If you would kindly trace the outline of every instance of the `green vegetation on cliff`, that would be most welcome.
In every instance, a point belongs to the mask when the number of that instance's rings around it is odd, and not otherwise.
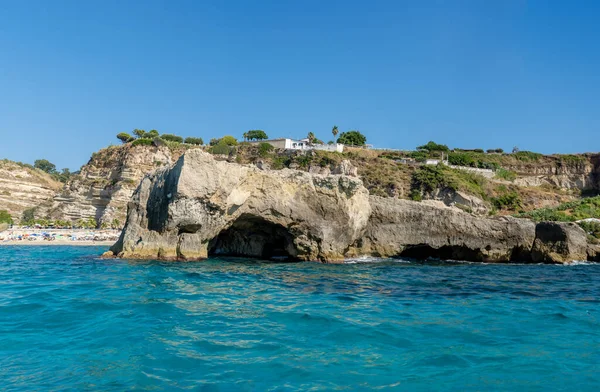
[[[570,222],[584,219],[593,218],[600,219],[600,196],[597,196],[563,203],[554,208],[543,208],[519,214],[518,217],[527,218],[537,221],[557,221]]]
[[[0,210],[0,223],[5,223],[10,225],[14,223],[11,215],[5,210]]]

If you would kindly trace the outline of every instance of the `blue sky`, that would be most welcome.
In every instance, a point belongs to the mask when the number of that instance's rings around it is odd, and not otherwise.
[[[110,144],[118,144],[115,134],[137,128],[208,139],[226,134],[237,136],[250,129],[264,129],[271,136],[303,137],[310,131],[325,141],[331,139],[330,129],[335,123],[341,130],[360,129],[374,146],[411,149],[430,140],[464,148],[518,148],[546,153],[599,151],[600,109],[600,1],[426,1],[283,0],[247,1],[30,1],[0,1],[0,157],[32,163],[37,158],[47,158],[60,167],[77,169],[88,160],[92,152]]]

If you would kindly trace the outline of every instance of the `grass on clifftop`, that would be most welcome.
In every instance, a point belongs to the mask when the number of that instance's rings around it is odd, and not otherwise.
[[[599,196],[563,203],[554,208],[544,208],[538,209],[517,215],[518,217],[527,218],[537,221],[549,221],[570,222],[590,218],[595,218],[600,219],[600,196]]]
[[[545,221],[572,222],[585,219],[592,218],[600,219],[600,196],[597,196],[564,203],[554,208],[543,208],[516,215],[518,217],[531,219],[535,221]],[[578,222],[579,226],[583,228],[588,234],[588,240],[593,243],[600,243],[600,223],[594,222]]]

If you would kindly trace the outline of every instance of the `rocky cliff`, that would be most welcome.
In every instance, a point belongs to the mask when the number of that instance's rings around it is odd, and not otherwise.
[[[73,220],[93,218],[100,224],[105,223],[112,223],[115,219],[122,224],[125,220],[127,203],[144,175],[158,168],[170,165],[182,154],[184,150],[174,150],[166,146],[134,146],[133,145],[112,146],[93,154],[89,162],[81,168],[80,173],[72,178],[61,191],[55,194],[52,201],[43,205],[50,218],[65,220]]]
[[[158,168],[169,166],[190,146],[149,146],[126,144],[107,148],[93,154],[89,162],[64,186],[41,172],[28,172],[26,165],[5,169],[0,179],[14,184],[0,192],[0,201],[15,215],[20,215],[25,208],[37,206],[36,217],[76,221],[80,219],[94,218],[99,224],[122,225],[126,216],[127,203],[144,175]],[[543,207],[553,207],[563,202],[575,199],[581,191],[597,192],[600,188],[600,155],[589,154],[577,156],[542,156],[536,161],[520,161],[512,155],[493,155],[485,155],[489,159],[498,159],[501,166],[516,173],[518,178],[511,182],[497,179],[489,180],[483,185],[468,178],[460,179],[466,185],[457,189],[441,188],[427,196],[484,216],[492,209],[491,199],[506,192],[517,192],[522,201],[521,208],[526,211]],[[254,146],[243,145],[237,147],[235,155],[220,157],[225,160],[254,165],[260,168],[277,170],[287,168],[323,175],[339,173],[358,175],[371,195],[405,199],[410,198],[412,176],[416,167],[400,163],[388,157],[389,153],[368,150],[350,149],[344,153],[274,151],[265,155]],[[475,193],[472,188],[481,188]]]
[[[175,260],[194,260],[217,254],[235,255],[266,258],[281,257],[299,260],[341,261],[346,257],[369,255],[384,257],[442,258],[489,262],[529,261],[555,263],[588,259],[589,255],[585,232],[575,225],[563,224],[536,224],[528,220],[504,217],[492,219],[477,217],[457,209],[429,202],[420,202],[370,196],[360,180],[346,175],[320,175],[286,169],[278,171],[262,170],[256,167],[215,161],[211,155],[193,149],[181,157],[176,164],[152,173],[143,179],[129,204],[126,226],[119,241],[111,248],[111,254],[129,258],[153,258]]]
[[[31,166],[6,160],[0,161],[0,210],[7,210],[16,222],[20,219],[24,210],[35,207],[48,202],[52,200],[56,192],[60,190],[63,184],[55,180],[48,174]]]
[[[191,260],[205,258],[210,254],[225,254],[268,258],[280,256],[303,260],[316,260],[331,261],[342,260],[348,246],[358,239],[367,223],[370,211],[367,191],[359,179],[340,175],[322,176],[286,169],[279,171],[264,171],[252,166],[245,166],[214,160],[212,156],[199,150],[188,151],[172,168],[157,171],[143,179],[130,202],[126,226],[121,238],[112,250],[123,257],[175,259]]]
[[[566,189],[575,189],[584,191],[595,190],[600,190],[600,183],[598,182],[600,155],[596,154],[585,154],[574,156],[565,156],[572,159],[567,159],[563,156],[545,156],[538,162],[516,162],[502,166],[506,169],[513,171],[519,175],[514,184],[521,186],[538,186],[549,185],[557,188]]]

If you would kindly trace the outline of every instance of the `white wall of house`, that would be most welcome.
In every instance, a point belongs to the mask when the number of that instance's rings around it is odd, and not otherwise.
[[[265,142],[271,144],[276,148],[292,150],[320,150],[327,151],[338,152],[342,153],[344,149],[344,145],[336,143],[330,145],[328,144],[316,144],[310,145],[307,139],[299,140],[285,138],[287,139],[276,139],[260,141],[249,142],[253,144],[257,144]]]

